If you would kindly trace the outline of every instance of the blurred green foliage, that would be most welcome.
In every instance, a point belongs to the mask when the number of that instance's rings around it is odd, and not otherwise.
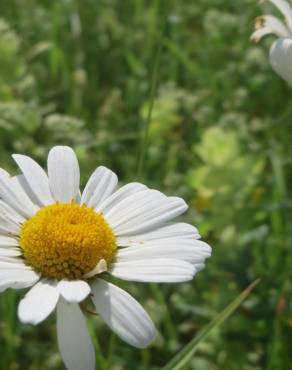
[[[99,319],[90,318],[90,327],[99,341],[104,358],[98,357],[99,369],[152,370],[159,369],[252,280],[261,276],[261,283],[239,311],[203,344],[187,369],[206,370],[285,370],[291,368],[292,313],[291,286],[292,256],[292,212],[292,120],[291,89],[272,72],[268,59],[269,38],[259,46],[249,42],[255,17],[263,13],[256,0],[229,1],[223,0],[150,0],[58,0],[12,0],[0,2],[0,146],[1,166],[15,173],[10,155],[15,152],[31,155],[44,165],[49,148],[58,143],[73,145],[81,162],[83,184],[97,165],[104,164],[117,172],[122,183],[138,179],[169,194],[185,197],[191,207],[184,219],[198,226],[204,239],[215,248],[206,268],[190,283],[163,286],[132,284],[122,284],[148,309],[161,334],[150,348],[140,351],[130,347],[114,337]],[[8,291],[0,297],[0,369],[15,370],[63,369],[56,343],[54,317],[36,328],[20,324],[16,317],[16,309],[20,294]],[[137,176],[138,161],[144,146],[142,141],[149,111],[155,61],[157,61],[157,79],[142,177]]]

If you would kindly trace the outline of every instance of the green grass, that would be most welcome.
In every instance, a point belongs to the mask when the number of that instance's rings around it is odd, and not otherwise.
[[[177,285],[119,284],[134,295],[148,310],[160,333],[153,345],[142,351],[132,348],[114,336],[99,318],[89,317],[90,327],[96,339],[99,369],[128,370],[160,370],[254,280],[261,277],[261,282],[229,320],[211,330],[182,370],[285,370],[291,368],[292,314],[292,289],[291,282],[292,260],[292,186],[292,121],[291,88],[273,72],[268,62],[268,52],[272,37],[257,45],[251,44],[249,38],[254,26],[254,18],[264,12],[256,0],[177,0],[126,0],[73,0],[69,1],[29,0],[0,1],[0,166],[14,173],[16,169],[10,157],[15,152],[31,155],[44,165],[49,147],[59,143],[73,146],[80,160],[83,184],[97,165],[103,164],[116,172],[122,183],[139,180],[168,194],[185,197],[191,208],[183,219],[199,227],[204,240],[213,246],[213,254],[206,267],[192,282]],[[57,350],[54,316],[36,328],[18,323],[16,315],[17,303],[24,292],[6,291],[0,299],[0,370],[58,370],[64,368]]]

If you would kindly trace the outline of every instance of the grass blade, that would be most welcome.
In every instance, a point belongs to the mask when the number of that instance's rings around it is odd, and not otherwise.
[[[193,356],[197,349],[200,343],[208,336],[212,329],[221,325],[241,304],[248,296],[251,292],[254,287],[259,283],[260,279],[258,279],[251,284],[238,296],[221,312],[202,330],[174,357],[171,361],[162,368],[162,370],[179,370],[183,368],[189,361]]]

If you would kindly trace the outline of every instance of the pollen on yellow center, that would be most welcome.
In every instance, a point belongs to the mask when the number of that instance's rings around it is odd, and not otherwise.
[[[22,251],[27,263],[44,276],[60,280],[64,278],[71,279],[77,279],[89,272],[97,265],[100,260],[104,259],[107,263],[111,262],[116,253],[116,240],[112,230],[101,213],[96,212],[87,206],[74,203],[70,204],[61,204],[50,205],[41,209],[32,217],[24,223],[20,235],[20,244]]]

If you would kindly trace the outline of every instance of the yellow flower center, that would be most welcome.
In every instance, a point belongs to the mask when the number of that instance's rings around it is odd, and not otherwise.
[[[77,279],[89,272],[103,259],[109,264],[115,255],[117,250],[115,237],[112,230],[101,213],[98,213],[84,205],[73,203],[71,204],[56,204],[50,205],[41,209],[32,217],[24,223],[20,235],[20,245],[24,256],[28,264],[45,276],[60,280],[64,278],[71,279]]]

